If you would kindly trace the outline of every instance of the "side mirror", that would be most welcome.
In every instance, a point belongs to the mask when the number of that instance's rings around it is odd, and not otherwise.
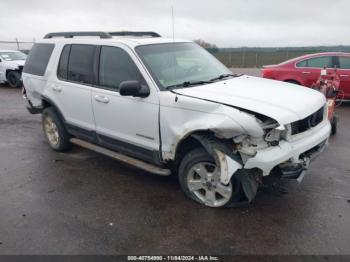
[[[119,88],[119,92],[121,96],[126,96],[141,97],[143,98],[149,96],[150,92],[149,88],[146,86],[141,85],[139,81],[131,80],[129,81],[124,81],[120,83]]]

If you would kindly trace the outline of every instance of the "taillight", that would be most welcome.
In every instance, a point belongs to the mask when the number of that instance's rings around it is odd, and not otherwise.
[[[274,70],[265,68],[263,69],[262,70],[262,77],[265,78],[273,78],[273,71]]]

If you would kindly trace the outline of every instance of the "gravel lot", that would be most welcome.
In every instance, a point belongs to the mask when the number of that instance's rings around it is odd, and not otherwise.
[[[204,254],[350,254],[350,144],[350,105],[344,105],[337,109],[340,116],[339,133],[330,139],[329,147],[313,164],[302,184],[287,183],[288,194],[281,196],[260,192],[255,202],[247,207],[216,210],[204,207],[186,199],[180,190],[176,180],[166,177],[159,177],[122,164],[107,157],[76,147],[68,154],[54,152],[48,147],[41,130],[40,115],[30,115],[25,109],[19,90],[0,85],[0,254]]]

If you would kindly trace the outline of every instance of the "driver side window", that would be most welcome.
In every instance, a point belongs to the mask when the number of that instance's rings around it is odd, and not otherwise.
[[[113,47],[103,46],[101,48],[99,68],[99,84],[100,86],[115,90],[118,90],[120,83],[124,81],[135,80],[139,81],[142,84],[146,84],[140,72],[135,64],[127,53],[122,49],[117,47]]]

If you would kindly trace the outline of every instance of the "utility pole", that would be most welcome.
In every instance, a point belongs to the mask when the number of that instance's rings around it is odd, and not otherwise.
[[[21,49],[20,48],[18,38],[15,38],[17,46],[17,50]]]

